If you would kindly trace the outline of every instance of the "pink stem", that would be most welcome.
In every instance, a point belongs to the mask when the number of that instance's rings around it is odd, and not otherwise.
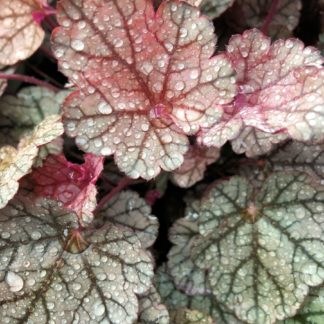
[[[105,196],[101,199],[96,208],[95,212],[100,210],[110,199],[121,191],[132,183],[133,183],[134,180],[130,179],[129,177],[125,176],[125,177],[121,179],[118,183],[116,187],[115,187]]]
[[[272,3],[268,14],[261,29],[262,32],[267,35],[268,34],[269,26],[272,21],[275,14],[276,14],[277,8],[279,1],[280,0],[272,0]]]
[[[41,86],[46,88],[52,91],[57,92],[62,90],[52,85],[45,81],[40,80],[36,78],[24,75],[18,74],[10,74],[0,73],[0,79],[13,80],[18,80],[24,82],[33,84]]]

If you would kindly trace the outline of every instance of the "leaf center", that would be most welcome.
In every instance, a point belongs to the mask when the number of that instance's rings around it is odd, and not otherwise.
[[[78,254],[83,252],[89,247],[90,243],[87,242],[82,235],[80,227],[76,229],[70,229],[67,235],[63,245],[64,250],[73,254]]]
[[[171,118],[170,116],[172,112],[172,108],[170,104],[158,103],[159,104],[155,104],[150,110],[149,113],[149,117],[151,120],[160,119],[171,120]]]
[[[243,215],[243,219],[252,224],[256,223],[257,221],[260,217],[259,209],[257,207],[254,203],[250,202],[247,207],[244,211]]]

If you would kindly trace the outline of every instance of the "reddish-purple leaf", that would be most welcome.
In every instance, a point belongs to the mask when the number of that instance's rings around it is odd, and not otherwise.
[[[37,196],[42,196],[51,198],[62,202],[65,207],[76,212],[82,223],[88,223],[94,218],[92,213],[96,206],[96,198],[97,190],[95,184],[103,168],[103,158],[95,156],[91,154],[86,154],[84,158],[85,162],[80,165],[67,161],[63,154],[58,155],[51,155],[44,161],[43,166],[34,170],[27,180],[32,187],[32,189]]]
[[[193,185],[202,179],[205,171],[208,165],[214,162],[219,158],[220,154],[220,150],[217,148],[211,147],[213,148],[202,147],[198,145],[192,145],[189,149],[185,156],[183,164],[177,169],[172,173],[172,180],[179,186],[185,188],[189,187]]]
[[[205,128],[200,135],[200,141],[207,146],[221,146],[228,140],[244,141],[244,133],[247,127],[251,127],[265,133],[264,137],[269,137],[267,147],[271,148],[273,142],[278,142],[278,138],[274,139],[268,134],[273,134],[276,138],[278,134],[282,134],[283,138],[289,137],[300,141],[319,141],[324,139],[324,70],[321,66],[323,59],[314,47],[304,47],[303,43],[297,39],[279,40],[270,45],[270,39],[257,30],[253,29],[232,37],[227,48],[227,56],[231,61],[237,73],[239,91],[233,103],[226,106],[222,121],[209,128]],[[237,152],[249,151],[252,156],[254,151],[249,147],[241,148]],[[258,134],[259,138],[263,137]]]
[[[222,106],[232,100],[236,90],[235,80],[231,66],[225,55],[211,57],[215,49],[215,37],[212,23],[200,15],[198,9],[181,2],[163,2],[155,14],[151,1],[145,0],[100,1],[86,0],[62,0],[58,6],[58,21],[61,26],[53,32],[53,49],[61,70],[79,88],[66,101],[63,108],[64,119],[67,134],[76,138],[77,145],[85,151],[103,155],[115,154],[115,160],[120,169],[133,178],[142,177],[148,179],[155,177],[162,169],[169,171],[174,170],[182,164],[184,154],[188,148],[187,134],[194,134],[202,126],[207,127],[219,120],[222,113]]]

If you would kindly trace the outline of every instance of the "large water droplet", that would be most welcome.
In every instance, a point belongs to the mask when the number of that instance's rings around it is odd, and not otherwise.
[[[77,51],[81,51],[83,50],[85,46],[83,42],[84,41],[78,40],[72,40],[71,45],[72,48]]]
[[[23,279],[18,275],[16,273],[9,271],[6,276],[5,278],[6,282],[9,286],[10,291],[15,292],[22,290],[24,283]]]
[[[102,102],[98,105],[98,109],[100,113],[105,114],[110,114],[112,111],[112,107],[108,104],[106,102]]]
[[[98,316],[98,317],[103,315],[105,311],[105,308],[103,304],[98,302],[96,303],[95,303],[92,310],[95,315]]]

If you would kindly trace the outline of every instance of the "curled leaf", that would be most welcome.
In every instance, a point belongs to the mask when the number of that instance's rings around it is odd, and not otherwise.
[[[270,39],[257,30],[249,30],[240,35],[236,35],[232,37],[227,48],[227,55],[230,59],[236,71],[240,90],[233,103],[227,106],[222,121],[209,128],[205,128],[200,135],[200,141],[207,146],[221,146],[228,140],[234,140],[238,143],[246,141],[244,131],[248,127],[267,133],[263,136],[265,144],[269,148],[280,139],[279,135],[283,133],[283,138],[289,137],[296,140],[317,142],[324,139],[324,134],[322,130],[324,123],[324,87],[323,80],[324,70],[322,66],[323,59],[315,48],[309,47],[305,48],[302,42],[296,39],[279,40],[270,45]],[[252,148],[239,146],[240,152],[247,151],[251,154],[260,152]],[[270,139],[267,134],[273,134],[274,138]],[[262,138],[259,132],[257,137]],[[245,143],[249,146],[249,140]]]
[[[17,149],[11,146],[4,146],[0,148],[0,208],[3,208],[14,195],[17,191],[19,186],[18,181],[30,171],[34,161],[37,156],[40,146],[44,145],[52,141],[59,136],[63,134],[63,127],[60,116],[56,115],[51,115],[35,127],[34,131],[29,135],[22,138],[17,148]]]
[[[182,2],[163,2],[155,14],[151,1],[142,0],[102,1],[86,1],[66,0],[58,4],[58,20],[61,27],[55,30],[52,37],[54,53],[58,60],[60,69],[79,89],[66,99],[63,110],[65,127],[68,135],[75,137],[79,147],[85,151],[100,155],[114,154],[116,162],[120,169],[133,178],[142,177],[149,180],[154,177],[162,170],[171,171],[182,165],[184,153],[188,150],[187,134],[192,134],[198,131],[201,126],[207,127],[218,120],[222,113],[222,106],[232,100],[236,91],[235,80],[232,69],[227,58],[223,55],[212,57],[216,40],[212,24],[205,18],[200,16],[199,10]]]
[[[172,179],[174,183],[181,187],[186,188],[191,186],[202,179],[203,179],[204,173],[208,165],[213,163],[219,158],[220,154],[220,150],[217,148],[211,148],[201,147],[197,145],[192,145],[187,152],[184,157],[184,161],[182,165],[172,173]]]
[[[78,218],[74,213],[68,211],[57,202],[46,199],[31,200],[26,197],[17,196],[8,206],[0,211],[0,255],[2,262],[0,273],[0,316],[3,321],[12,323],[47,322],[99,322],[132,324],[137,319],[138,299],[136,295],[145,293],[151,285],[153,274],[152,260],[149,254],[142,249],[140,241],[125,228],[108,223],[99,229],[90,228],[86,229],[77,228]]]
[[[43,40],[45,33],[39,23],[34,20],[33,14],[37,12],[41,12],[45,9],[43,1],[35,0],[1,0],[0,5],[0,64],[7,65],[12,65],[31,56],[40,46]]]
[[[103,168],[103,158],[88,154],[84,156],[84,163],[80,165],[68,162],[63,154],[49,156],[44,162],[42,167],[36,168],[26,180],[32,191],[38,196],[48,197],[54,200],[61,201],[67,209],[74,211],[78,216],[83,225],[90,223],[93,219],[93,211],[96,206],[96,194],[97,196],[96,182]]]

